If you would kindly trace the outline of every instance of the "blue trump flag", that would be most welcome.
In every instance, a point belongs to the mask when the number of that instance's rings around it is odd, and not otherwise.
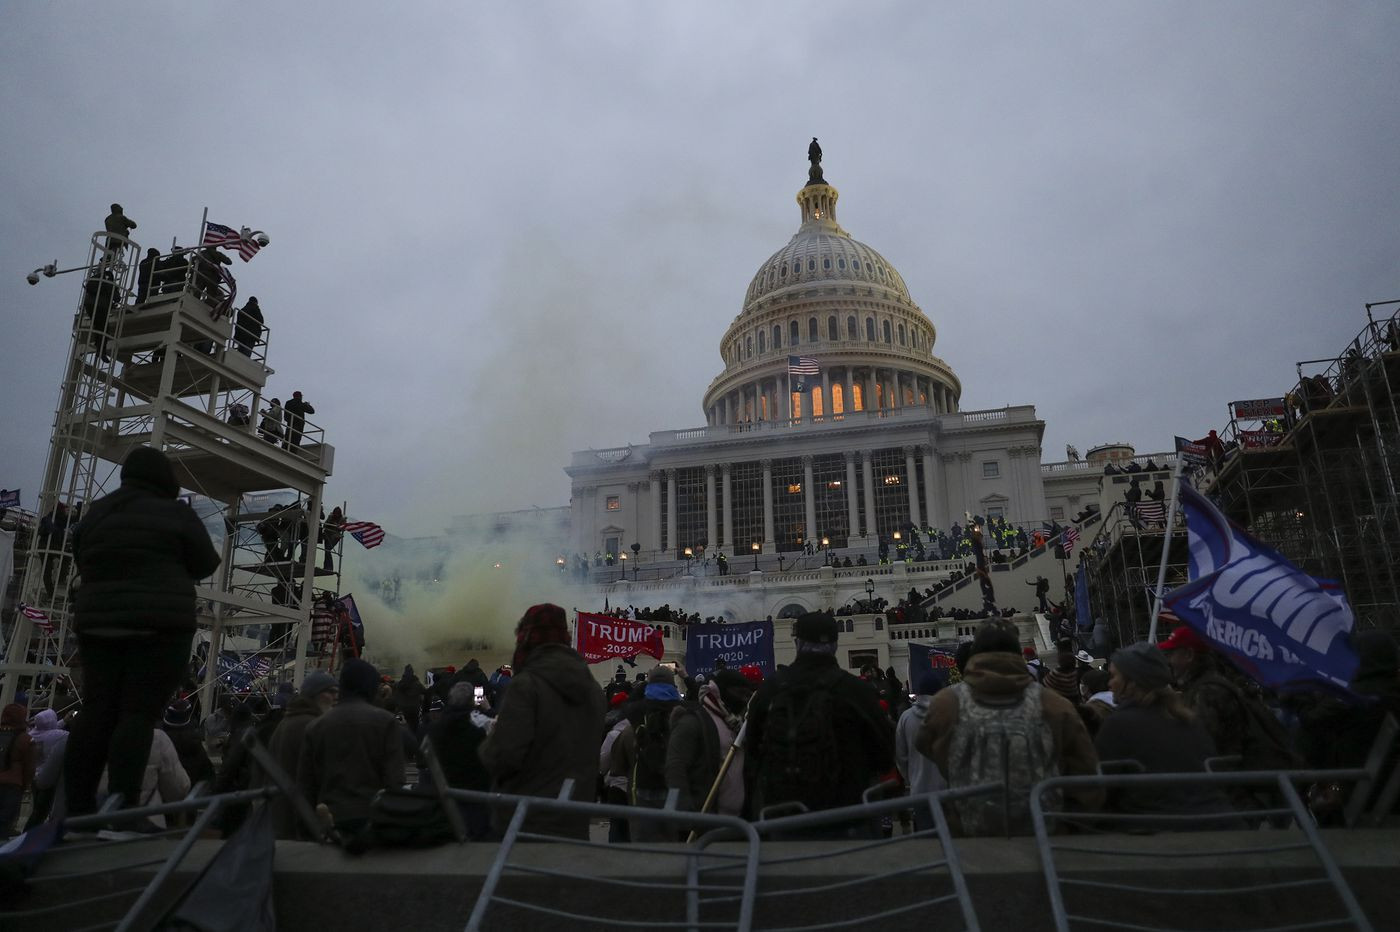
[[[910,641],[908,645],[909,658],[908,669],[908,681],[911,690],[917,690],[921,675],[926,671],[931,670],[940,675],[944,684],[961,681],[957,671],[954,652],[941,648]]]
[[[762,670],[765,680],[775,673],[773,637],[774,633],[772,621],[758,621],[747,623],[690,625],[687,633],[685,666],[691,675],[702,674],[708,676],[713,674],[716,661],[723,660],[730,670],[751,664],[756,665]]]
[[[1092,628],[1094,623],[1090,605],[1086,566],[1082,562],[1076,571],[1075,588],[1075,603],[1078,628],[1087,630]]]
[[[20,489],[10,490],[0,489],[0,508],[16,508],[20,507]]]
[[[1357,670],[1358,660],[1349,638],[1355,617],[1336,583],[1313,578],[1232,523],[1209,500],[1183,482],[1179,496],[1188,521],[1189,583],[1165,595],[1164,603],[1217,650],[1262,685],[1276,690],[1320,685],[1345,689]]]

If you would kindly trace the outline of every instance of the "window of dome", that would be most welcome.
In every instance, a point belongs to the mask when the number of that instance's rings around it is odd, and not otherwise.
[[[882,328],[883,338],[885,343],[892,343],[891,326],[890,322],[887,320],[882,322]]]
[[[823,259],[823,269],[829,271],[831,268],[831,261],[829,257]]]
[[[808,332],[809,330],[809,341],[814,343],[819,341],[819,332],[818,321],[816,317],[811,317],[809,320]]]
[[[885,270],[883,266],[877,266],[878,273],[882,278],[886,276]]]
[[[861,266],[859,258],[852,261],[852,267],[854,271],[860,271]]]
[[[834,342],[839,339],[839,329],[837,319],[834,315],[828,317],[828,337],[829,341]]]
[[[753,339],[751,336],[746,338],[746,356],[752,357],[753,352]]]
[[[787,267],[784,263],[779,270],[779,274],[781,278],[785,278],[787,274]]]
[[[852,341],[858,340],[858,328],[857,319],[853,316],[849,316],[847,322],[847,327],[848,339]]]
[[[906,331],[904,325],[900,324],[898,327],[898,339],[901,346],[906,345]]]
[[[838,269],[843,271],[846,267],[846,260],[843,258],[838,258]]]
[[[789,322],[789,331],[790,339],[789,341],[791,345],[797,345],[799,342],[800,329],[797,321],[794,320]]]
[[[774,351],[780,348],[782,344],[782,329],[780,325],[774,325],[772,331],[772,344]]]
[[[816,267],[815,259],[808,259],[808,271],[813,272],[815,271]]]
[[[758,334],[758,353],[762,355],[765,351],[765,333],[760,330]]]
[[[870,342],[875,342],[876,336],[875,322],[873,318],[867,318],[866,323],[866,339]]]

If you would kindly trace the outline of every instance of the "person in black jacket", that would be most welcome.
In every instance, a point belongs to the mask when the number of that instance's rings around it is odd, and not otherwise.
[[[757,816],[764,807],[786,802],[800,802],[810,810],[830,809],[860,803],[863,792],[894,767],[894,726],[882,711],[874,688],[839,667],[836,655],[838,624],[829,612],[809,612],[797,618],[793,630],[797,653],[793,663],[764,682],[750,703],[746,741],[745,780],[752,813]],[[822,830],[826,836],[869,835],[878,827],[865,825]],[[821,724],[829,721],[830,734]]]
[[[74,533],[74,554],[81,580],[73,614],[85,691],[83,711],[76,719],[68,746],[64,778],[70,814],[92,813],[96,808],[95,795],[104,767],[109,770],[109,788],[129,802],[138,798],[155,727],[187,670],[196,623],[195,583],[213,573],[221,561],[202,523],[189,506],[177,500],[179,489],[170,461],[158,450],[142,446],[129,454],[121,471],[121,488],[91,504]]]
[[[250,358],[253,350],[259,342],[265,329],[263,313],[256,297],[250,297],[244,307],[239,310],[236,319],[233,336],[237,351]]]
[[[283,406],[286,426],[286,448],[290,450],[300,445],[305,427],[305,415],[315,413],[315,408],[304,400],[300,391],[295,391],[292,398]]]
[[[487,735],[480,723],[486,719],[472,716],[476,711],[474,687],[467,683],[455,683],[450,690],[447,706],[440,719],[433,723],[428,730],[433,749],[442,767],[444,777],[451,788],[486,792],[490,790],[491,779],[478,754],[478,747]],[[491,836],[490,813],[483,804],[458,801],[470,840],[485,840]]]

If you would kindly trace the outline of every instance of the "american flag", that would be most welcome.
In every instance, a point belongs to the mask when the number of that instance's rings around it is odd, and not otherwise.
[[[381,527],[374,522],[358,521],[342,524],[342,529],[347,532],[363,546],[368,550],[384,542],[385,533]]]
[[[1065,553],[1067,557],[1072,555],[1073,550],[1079,539],[1080,533],[1077,527],[1071,526],[1064,530],[1062,537],[1062,541]]]
[[[227,296],[214,308],[213,316],[217,319],[231,312],[236,296],[236,282],[232,275],[224,266],[220,265],[218,269],[218,273],[227,290]]]
[[[47,634],[51,635],[55,633],[55,627],[47,614],[41,610],[31,607],[24,603],[19,603],[19,611],[27,618],[36,623],[38,627]]]
[[[204,235],[201,245],[235,249],[246,263],[258,252],[261,247],[248,232],[246,227],[240,232],[226,226],[212,222],[206,222]]]
[[[1166,504],[1160,501],[1150,500],[1137,503],[1131,507],[1131,516],[1138,522],[1144,524],[1164,524],[1166,517]]]
[[[796,391],[804,390],[806,376],[814,376],[820,373],[819,363],[812,357],[789,355],[788,360],[788,375],[798,377],[795,386]]]

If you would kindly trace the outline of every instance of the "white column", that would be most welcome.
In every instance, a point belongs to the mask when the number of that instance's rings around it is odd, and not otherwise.
[[[857,480],[854,452],[848,451],[843,454],[845,461],[845,487],[848,516],[848,540],[854,540],[858,535],[860,526],[859,522],[858,505]]]
[[[867,450],[861,453],[863,464],[863,479],[865,503],[865,528],[867,536],[874,538],[877,534],[874,494],[873,465],[873,451]]]
[[[806,531],[804,535],[806,539],[819,541],[823,533],[823,529],[818,529],[816,525],[816,514],[814,480],[813,455],[807,454],[802,456],[803,472],[803,483]]]
[[[774,538],[773,494],[772,475],[772,459],[765,459],[760,462],[762,467],[763,497],[764,534],[763,546],[766,552],[773,552]]]
[[[903,407],[903,395],[901,383],[900,373],[896,368],[892,373],[894,389],[894,402],[891,406],[895,408]]]
[[[932,446],[928,444],[921,444],[920,448],[923,458],[925,480],[924,485],[926,524],[936,528],[939,526],[935,502],[935,490],[937,483]]]
[[[716,477],[716,468],[714,463],[705,465],[706,487],[707,524],[707,533],[705,544],[708,551],[715,547],[717,539]]]
[[[721,484],[723,516],[722,529],[719,545],[721,550],[731,550],[730,557],[736,555],[732,552],[734,546],[732,508],[732,485],[731,464],[725,463],[721,464],[722,473],[722,480]]]
[[[677,495],[676,469],[670,468],[665,471],[667,487],[666,542],[666,552],[671,559],[678,551],[677,534],[677,518],[678,514]]]
[[[864,401],[866,410],[871,411],[878,410],[877,406],[877,398],[875,389],[876,377],[874,367],[870,367],[867,372],[865,396]]]
[[[650,523],[650,540],[645,543],[648,549],[659,552],[661,548],[662,532],[661,489],[662,474],[659,470],[649,473]],[[585,541],[584,550],[586,557],[589,549]]]
[[[903,448],[905,456],[907,491],[910,519],[916,528],[920,525],[920,507],[918,493],[917,473],[915,462],[915,447],[910,445]]]

